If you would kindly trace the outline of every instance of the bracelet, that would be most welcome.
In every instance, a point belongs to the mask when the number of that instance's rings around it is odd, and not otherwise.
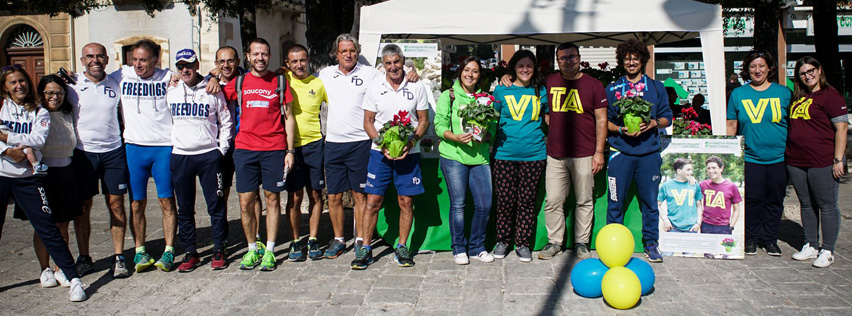
[[[620,135],[623,135],[623,127],[619,127],[619,131],[618,129]]]

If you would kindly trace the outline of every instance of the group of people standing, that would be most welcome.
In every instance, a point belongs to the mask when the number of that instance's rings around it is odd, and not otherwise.
[[[788,178],[793,185],[800,202],[805,246],[791,257],[796,260],[812,260],[815,267],[827,267],[834,262],[833,252],[840,226],[840,213],[837,205],[839,181],[844,172],[843,166],[846,144],[848,120],[845,100],[827,81],[821,65],[816,59],[807,56],[797,60],[794,71],[795,88],[792,94],[788,88],[768,80],[777,76],[777,67],[772,56],[763,50],[753,50],[746,56],[740,76],[749,83],[732,90],[727,106],[727,135],[745,135],[745,254],[753,255],[762,247],[769,255],[781,256],[777,242]],[[821,229],[822,243],[819,237]]]
[[[0,133],[0,203],[14,196],[21,218],[28,218],[35,229],[34,243],[41,267],[41,286],[69,285],[72,302],[87,299],[80,276],[93,268],[88,245],[93,197],[101,192],[109,211],[114,253],[111,271],[115,279],[130,276],[123,253],[127,220],[123,195],[131,193],[132,233],[135,241],[134,270],[139,272],[153,265],[167,272],[174,268],[176,235],[186,251],[176,270],[187,273],[200,266],[194,215],[196,176],[200,182],[212,226],[212,269],[227,268],[227,200],[235,173],[242,226],[248,249],[239,264],[240,269],[276,270],[275,248],[280,218],[280,191],[289,192],[286,207],[292,235],[288,259],[294,261],[338,258],[345,252],[342,193],[353,191],[356,235],[351,269],[366,269],[373,261],[371,240],[387,188],[393,183],[398,194],[400,238],[394,248],[394,261],[403,268],[415,265],[407,244],[413,218],[413,196],[426,192],[421,182],[419,143],[429,125],[427,92],[416,73],[403,71],[405,56],[398,45],[386,45],[381,52],[383,72],[358,62],[360,47],[355,37],[343,33],[334,39],[332,55],[338,63],[311,75],[307,49],[299,44],[289,48],[282,71],[269,71],[270,45],[261,38],[250,41],[245,54],[250,70],[242,70],[236,48],[222,47],[216,53],[216,70],[202,77],[196,52],[186,48],[175,55],[175,72],[159,68],[159,46],[145,39],[131,46],[131,64],[107,76],[108,57],[105,47],[95,42],[84,46],[80,60],[86,70],[67,79],[48,74],[35,86],[20,66],[4,66],[1,76],[3,105],[0,115],[5,133]],[[642,242],[649,261],[662,262],[658,239],[661,150],[658,130],[671,125],[672,115],[664,85],[643,73],[651,54],[643,43],[632,39],[617,46],[616,58],[627,74],[607,86],[580,71],[580,47],[570,42],[556,47],[559,72],[541,76],[535,54],[521,49],[508,62],[509,73],[493,93],[499,118],[480,139],[465,131],[458,110],[475,101],[483,68],[475,56],[464,60],[458,68],[452,88],[442,93],[436,104],[434,126],[440,141],[440,165],[451,198],[450,227],[455,263],[468,264],[471,257],[487,263],[507,256],[512,245],[520,261],[532,261],[530,237],[535,225],[538,185],[546,171],[545,218],[549,241],[537,258],[548,260],[562,252],[565,235],[564,201],[573,188],[576,198],[574,250],[579,259],[588,258],[593,215],[594,176],[606,166],[608,190],[607,223],[622,223],[628,188],[637,181],[643,225]],[[747,56],[742,76],[751,82],[733,91],[728,104],[728,133],[746,135],[746,254],[754,254],[759,245],[775,256],[781,254],[775,242],[788,173],[802,202],[806,244],[794,260],[816,259],[814,266],[830,266],[839,223],[836,201],[846,133],[845,102],[827,83],[818,62],[809,56],[797,62],[795,98],[786,89],[767,80],[775,74],[774,62],[766,52],[754,51]],[[145,248],[147,183],[153,177],[162,214],[165,249],[156,261]],[[384,123],[406,112],[415,130],[397,158],[381,147],[379,131]],[[651,103],[650,119],[632,133],[624,125],[617,102],[628,96],[640,96]],[[323,188],[327,189],[333,238],[323,252],[317,239]],[[485,247],[485,233],[495,193],[497,244],[490,253]],[[300,235],[301,203],[306,187],[310,204],[310,232],[305,246]],[[74,220],[80,256],[75,263],[67,246],[69,221]],[[475,204],[469,235],[465,235],[465,199],[469,190]],[[266,200],[266,241],[260,237],[261,200]],[[328,104],[327,132],[323,136],[319,113],[323,102]],[[819,251],[817,229],[821,224],[824,238]],[[42,163],[48,166],[45,178],[38,175]],[[53,257],[58,269],[50,268],[47,255]]]

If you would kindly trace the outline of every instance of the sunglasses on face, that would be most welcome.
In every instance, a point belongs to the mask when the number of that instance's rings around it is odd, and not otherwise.
[[[193,63],[187,63],[183,64],[177,64],[175,65],[177,70],[180,71],[181,71],[185,68],[190,68],[195,64]]]

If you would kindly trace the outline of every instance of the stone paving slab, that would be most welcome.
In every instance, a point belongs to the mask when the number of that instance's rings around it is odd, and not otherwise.
[[[607,306],[603,300],[577,297],[568,281],[571,269],[578,260],[568,251],[551,260],[521,263],[514,254],[492,263],[483,263],[473,259],[468,266],[456,266],[449,252],[417,254],[413,268],[397,267],[387,246],[379,242],[374,253],[383,255],[365,271],[350,271],[351,251],[337,259],[300,262],[286,262],[288,241],[276,246],[275,252],[279,265],[275,272],[241,271],[236,266],[247,248],[242,236],[236,199],[229,202],[229,269],[218,271],[209,270],[209,257],[212,248],[208,218],[200,211],[197,216],[198,234],[204,266],[191,273],[164,272],[153,269],[114,281],[109,274],[111,243],[104,203],[94,203],[91,255],[96,259],[95,273],[83,276],[91,299],[82,303],[69,303],[66,288],[41,288],[38,284],[38,265],[32,250],[32,229],[28,223],[13,219],[8,211],[0,245],[0,315],[142,315],[165,314],[195,315],[469,315],[852,315],[852,237],[849,220],[842,223],[835,264],[827,269],[812,268],[809,262],[796,262],[789,257],[802,245],[802,229],[797,220],[784,219],[779,244],[785,254],[781,257],[771,257],[761,252],[744,260],[710,260],[691,258],[666,258],[663,264],[652,264],[657,276],[656,289],[631,310],[620,311]],[[164,248],[159,209],[148,207],[148,250],[157,257]],[[843,219],[852,219],[852,197],[843,193],[852,190],[848,175],[841,185],[841,204]],[[328,216],[323,214],[320,238],[323,245],[331,238]],[[289,227],[283,222],[278,235],[278,241],[289,240]],[[71,253],[78,253],[72,229]],[[795,194],[784,201],[788,206],[796,204]],[[303,215],[302,231],[307,231],[307,215]],[[124,244],[133,245],[129,229]],[[349,239],[353,233],[350,226],[345,232]],[[130,258],[132,252],[129,248],[124,254]],[[347,223],[353,219],[349,209]]]

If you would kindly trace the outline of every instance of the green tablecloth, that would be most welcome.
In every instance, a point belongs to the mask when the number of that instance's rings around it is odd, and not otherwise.
[[[414,198],[414,221],[407,245],[413,250],[433,250],[440,251],[451,250],[451,242],[449,224],[449,213],[450,203],[442,173],[439,167],[439,158],[423,158],[422,163],[422,182],[427,192]],[[381,237],[391,245],[397,244],[398,236],[398,207],[395,190],[392,184],[387,192],[384,207],[379,213],[377,229]],[[608,187],[604,170],[595,176],[595,213],[591,247],[595,248],[594,241],[596,234],[606,223],[606,215]],[[628,193],[629,202],[625,216],[625,225],[632,231],[636,243],[635,252],[642,252],[641,216],[636,195],[635,183]],[[531,244],[534,250],[539,250],[548,242],[544,214],[544,202],[545,190],[544,179],[541,180],[536,204],[540,210],[537,218],[536,231],[533,232]],[[566,222],[566,241],[569,247],[573,246],[574,217],[573,219],[575,202],[572,194],[565,202]],[[496,203],[496,197],[490,218],[486,242],[486,249],[493,249],[495,235],[494,226]],[[468,196],[466,206],[466,213],[468,220],[473,214],[472,199]]]

